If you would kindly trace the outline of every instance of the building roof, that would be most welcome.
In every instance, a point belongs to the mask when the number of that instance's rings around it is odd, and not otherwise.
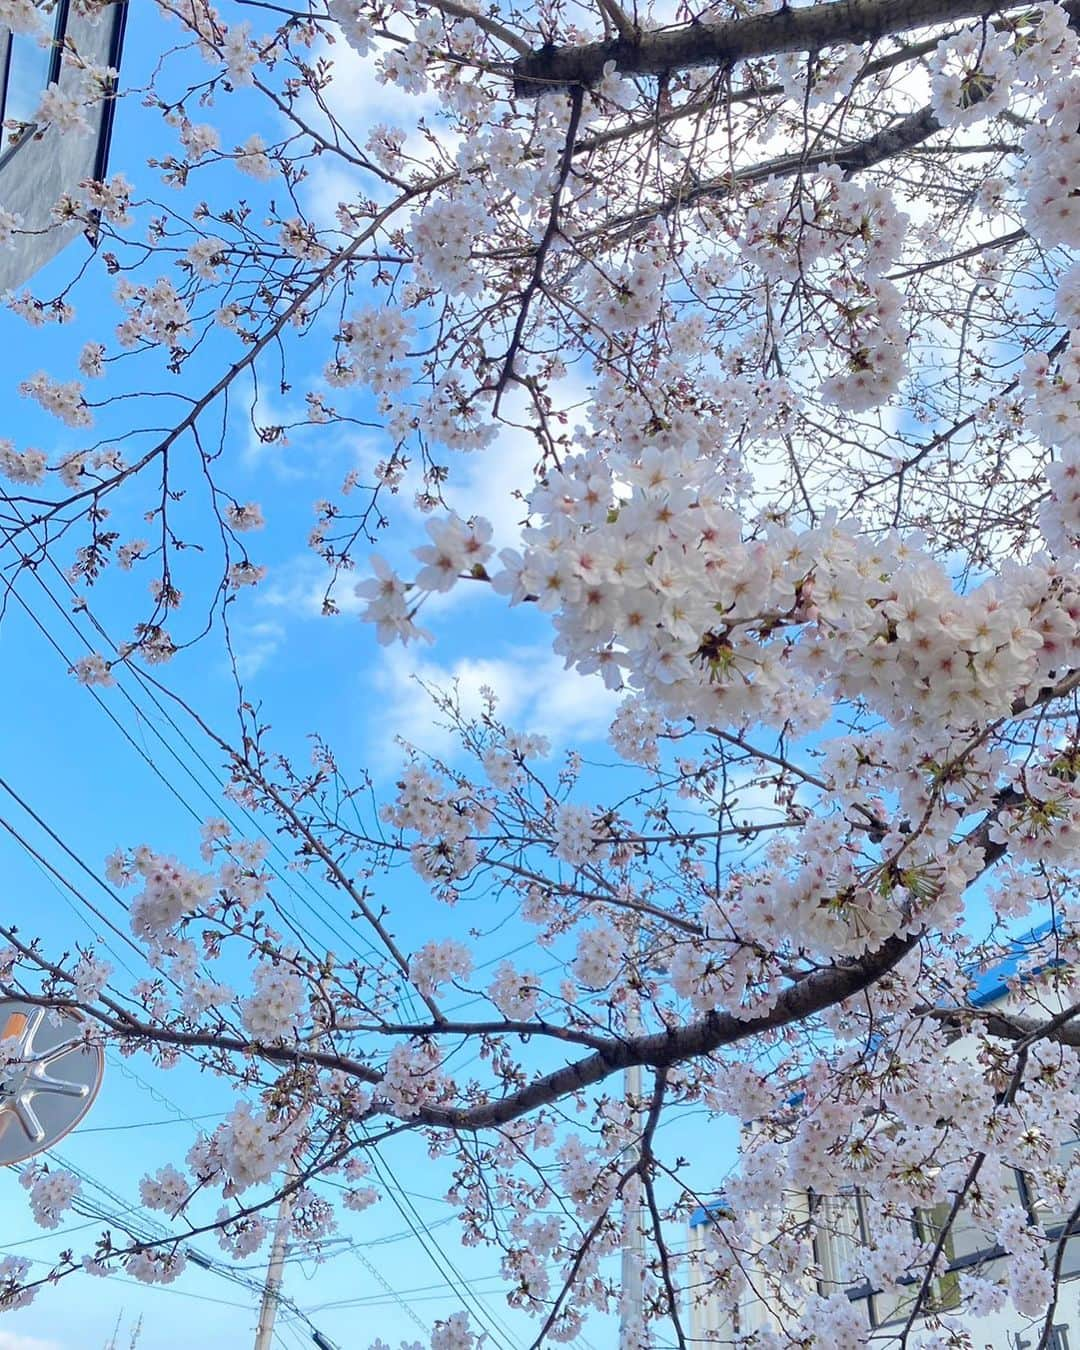
[[[1012,940],[1007,947],[1005,955],[982,969],[978,963],[968,967],[966,973],[974,979],[974,986],[969,997],[970,1004],[975,1007],[986,1007],[1009,994],[1009,985],[1016,977],[1022,965],[1038,952],[1045,938],[1055,929],[1056,919],[1050,919]],[[712,1216],[722,1211],[733,1213],[732,1208],[725,1195],[721,1192],[716,1199],[698,1207],[691,1216],[689,1224],[692,1229],[709,1223]],[[797,1092],[788,1098],[786,1104],[791,1107],[799,1106],[806,1094]],[[1028,973],[1037,973],[1056,963],[1051,957]],[[884,1038],[875,1034],[871,1048],[876,1048]]]
[[[695,1228],[709,1223],[713,1215],[725,1213],[732,1214],[733,1210],[722,1192],[718,1198],[696,1208],[689,1221],[690,1228]]]
[[[976,979],[969,1001],[973,1007],[983,1007],[1005,997],[1009,990],[1009,982],[1015,978],[1022,964],[1038,952],[1041,943],[1055,927],[1055,920],[1049,920],[1013,940],[1007,949],[1006,955],[987,968],[982,970],[976,965],[968,968],[968,973]],[[1046,969],[1053,961],[1046,961],[1031,974]]]

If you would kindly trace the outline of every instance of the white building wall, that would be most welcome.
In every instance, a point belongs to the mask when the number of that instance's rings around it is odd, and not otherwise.
[[[688,1257],[689,1262],[687,1319],[691,1346],[735,1345],[746,1333],[769,1326],[780,1331],[782,1325],[776,1311],[752,1291],[742,1297],[734,1320],[722,1305],[720,1294],[709,1289],[704,1259],[709,1228],[707,1220],[694,1219],[689,1226]],[[972,1350],[1036,1350],[1042,1334],[1042,1318],[1032,1322],[1011,1310],[979,1318],[966,1316],[961,1323],[956,1314],[946,1315],[949,1326],[960,1326],[970,1337]],[[1047,1350],[1080,1350],[1080,1234],[1068,1239],[1053,1320],[1054,1333]],[[950,1270],[954,1279],[967,1268],[993,1280],[1002,1278],[1008,1257],[996,1257],[973,1266],[964,1264],[964,1256],[992,1247],[992,1237],[956,1226],[956,1253]],[[1003,990],[1000,996],[979,1006],[997,1011],[1050,1017],[1062,1006],[1053,995],[1040,991],[1041,1001],[1036,1008],[1031,997]],[[888,1298],[879,1294],[875,1303],[878,1324],[872,1343],[886,1350],[889,1344]],[[973,1034],[956,1038],[947,1053],[953,1058],[974,1056],[977,1042]],[[860,1240],[854,1226],[838,1218],[829,1225],[838,1235],[839,1244]],[[835,1264],[842,1254],[835,1250],[818,1253],[825,1278],[836,1275]],[[809,1197],[792,1197],[792,1217],[809,1217]],[[807,1292],[833,1293],[840,1282],[819,1286],[808,1279]],[[1043,1222],[1064,1224],[1067,1214],[1046,1216]],[[926,1333],[916,1333],[908,1343],[916,1350]],[[867,1311],[867,1326],[870,1333],[870,1315],[865,1298],[855,1298]],[[1067,1153],[1080,1146],[1080,1138],[1067,1147]],[[893,1327],[898,1333],[904,1324],[901,1319]]]
[[[63,193],[75,192],[81,182],[104,173],[114,105],[104,100],[87,115],[92,130],[87,134],[64,133],[54,126],[39,130],[31,129],[16,144],[0,146],[0,207],[18,216],[23,232],[16,236],[12,247],[0,250],[0,293],[20,286],[78,235],[79,227],[70,224],[55,229],[50,210]],[[68,37],[84,59],[102,66],[118,66],[128,0],[116,0],[92,20],[76,11],[70,0],[59,0]],[[79,83],[80,73],[74,60],[66,59],[59,62],[59,87],[64,90]],[[10,35],[0,26],[0,57],[8,63]]]

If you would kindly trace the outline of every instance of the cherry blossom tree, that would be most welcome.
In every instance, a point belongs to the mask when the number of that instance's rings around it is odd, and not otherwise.
[[[76,1251],[46,1278],[120,1269],[148,1282],[176,1279],[191,1235],[213,1231],[232,1256],[264,1250],[278,1197],[292,1195],[294,1227],[318,1239],[334,1221],[316,1180],[335,1176],[350,1210],[377,1202],[369,1151],[405,1133],[449,1165],[464,1239],[499,1250],[511,1303],[534,1316],[536,1346],[565,1342],[620,1301],[614,1261],[631,1222],[645,1229],[643,1314],[632,1344],[687,1343],[687,1307],[709,1294],[734,1307],[748,1288],[772,1307],[777,1327],[734,1342],[759,1347],[861,1346],[869,1335],[843,1291],[820,1293],[815,1238],[828,1231],[825,1210],[793,1211],[789,1196],[860,1190],[876,1221],[858,1273],[878,1289],[915,1274],[909,1314],[881,1344],[957,1345],[965,1317],[1008,1302],[1048,1346],[1066,1236],[1080,1218],[1080,1171],[1056,1160],[1078,1117],[1080,644],[1080,109],[1077,5],[948,0],[826,0],[813,4],[461,3],[457,0],[157,0],[154,35],[167,34],[143,84],[120,84],[120,103],[161,117],[154,155],[56,203],[56,227],[84,223],[95,254],[60,293],[13,296],[10,307],[32,326],[71,322],[90,277],[112,277],[116,310],[71,369],[33,375],[20,391],[78,437],[63,455],[2,441],[0,524],[13,573],[56,566],[89,614],[106,584],[125,604],[131,631],[72,668],[91,687],[222,640],[269,564],[258,548],[268,509],[232,492],[232,409],[241,406],[261,443],[377,437],[380,454],[327,489],[304,533],[326,568],[326,615],[354,590],[381,643],[424,640],[424,611],[455,586],[484,587],[546,616],[557,655],[620,694],[609,769],[594,770],[503,721],[493,699],[475,717],[438,695],[457,748],[442,760],[410,751],[388,801],[318,741],[310,766],[286,760],[240,689],[237,728],[225,736],[184,707],[217,744],[236,799],[273,822],[303,869],[345,899],[363,953],[312,948],[281,907],[262,844],[211,818],[182,860],[137,841],[108,860],[151,973],[131,987],[90,947],[70,951],[4,924],[0,993],[82,1012],[87,1034],[166,1065],[191,1059],[242,1089],[229,1119],[141,1182],[142,1201],[170,1218],[177,1238]],[[689,1110],[754,1122],[694,1279],[677,1247],[695,1195],[669,1122]],[[468,894],[530,927],[541,953],[479,972],[469,935],[406,946],[395,904],[407,867],[437,915]],[[497,551],[491,526],[454,492],[464,466],[527,438],[536,452],[517,501],[519,547]],[[1053,924],[1017,982],[1018,1013],[976,1008],[971,983],[1029,914]],[[965,1274],[953,1312],[933,1302],[951,1227],[966,1221],[1010,1256],[1005,1283]],[[48,91],[36,118],[76,134],[114,76],[88,66],[81,94]],[[24,1175],[34,1216],[53,1227],[78,1192],[69,1174],[36,1166]],[[42,1282],[14,1255],[0,1260],[0,1302],[20,1307]],[[415,506],[427,519],[411,570],[388,560]],[[43,21],[32,0],[0,0],[0,21],[25,32]],[[433,1348],[478,1344],[464,1313],[435,1329]],[[1016,1206],[1004,1178],[1013,1167],[1029,1178],[1032,1211]],[[912,1212],[945,1209],[933,1232],[913,1229]],[[2,212],[0,234],[17,248],[22,222]],[[297,416],[267,421],[267,389]],[[394,116],[357,109],[358,84]],[[1070,1215],[1058,1239],[1039,1216]]]

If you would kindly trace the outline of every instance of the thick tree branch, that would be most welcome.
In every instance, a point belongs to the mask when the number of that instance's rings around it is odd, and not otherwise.
[[[499,1100],[475,1108],[423,1108],[418,1117],[423,1123],[444,1128],[478,1130],[504,1124],[544,1105],[580,1091],[634,1065],[663,1068],[697,1058],[766,1031],[773,1031],[810,1017],[868,988],[894,967],[919,943],[921,931],[889,939],[880,948],[846,965],[836,965],[817,972],[785,990],[769,1012],[755,1018],[741,1018],[726,1012],[711,1012],[698,1021],[651,1035],[617,1043],[542,1077]]]
[[[935,1008],[926,1010],[922,1014],[962,1031],[970,1031],[978,1027],[998,1039],[1033,1043],[1041,1039],[1080,1048],[1080,1026],[1074,1022],[1079,1008],[1070,1008],[1064,1016],[1046,1020],[995,1010],[972,1008]]]
[[[774,1031],[807,1019],[850,998],[876,983],[917,946],[925,933],[921,927],[905,934],[898,934],[863,956],[816,971],[782,991],[770,1011],[754,1018],[742,1018],[726,1012],[711,1012],[700,1020],[652,1035],[621,1041],[545,1076],[497,1101],[470,1108],[424,1108],[418,1117],[424,1123],[453,1129],[478,1130],[505,1123],[532,1110],[579,1091],[633,1065],[660,1069],[698,1058],[761,1033]],[[963,841],[983,853],[983,863],[973,881],[1007,854],[1007,845],[991,840],[990,833],[1002,809],[1015,801],[1012,793],[998,795],[998,803]],[[1027,712],[1073,690],[1080,682],[1080,670],[1071,672],[1014,712]]]
[[[535,51],[512,64],[516,95],[534,98],[553,89],[598,83],[609,61],[623,75],[652,75],[707,66],[729,67],[741,60],[797,51],[817,51],[831,46],[868,42],[898,33],[959,20],[983,18],[1013,7],[996,0],[841,0],[797,9],[791,8],[716,24],[692,24],[644,34],[634,40],[616,39],[582,45],[549,46]],[[1071,0],[1066,6],[1074,20],[1080,11],[1080,0]]]
[[[541,287],[546,256],[559,230],[562,196],[571,172],[575,142],[583,108],[583,91],[578,87],[572,94],[570,117],[560,164],[558,181],[552,196],[548,223],[536,252],[532,277],[522,297],[513,334],[502,364],[501,372],[496,387],[495,409],[508,382],[515,377],[514,366],[522,341],[530,304],[535,293]]]
[[[666,200],[650,202],[630,214],[611,219],[577,236],[575,242],[601,236],[609,246],[621,242],[658,217],[663,217],[701,201],[732,196],[737,189],[777,178],[793,177],[817,168],[837,166],[849,176],[869,169],[890,158],[914,149],[943,128],[929,106],[925,106],[885,129],[860,141],[826,147],[813,152],[784,155],[728,173],[685,186]]]

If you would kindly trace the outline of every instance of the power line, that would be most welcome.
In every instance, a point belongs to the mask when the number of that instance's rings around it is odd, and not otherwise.
[[[125,662],[124,668],[213,781],[217,790],[225,787],[217,772],[193,743],[157,695],[154,683],[149,681],[137,667]],[[116,686],[121,695],[197,787],[236,829],[235,822],[221,806],[215,794],[208,791],[182,757],[165,739],[154,723],[138,705],[123,682],[116,679]],[[108,646],[119,654],[118,646],[52,556],[45,551],[46,561],[79,603],[81,610]],[[34,579],[88,652],[93,652],[93,645],[79,627],[70,613],[48,586],[37,567],[29,568]],[[9,590],[65,661],[69,670],[73,664],[55,639],[42,624],[16,589],[14,579],[9,585]],[[121,725],[117,724],[131,745],[157,776],[162,778],[194,818],[201,821],[201,817],[162,775],[145,750],[139,747]],[[255,815],[242,802],[238,807],[273,849],[287,862],[291,860],[273,836],[269,834]],[[302,878],[317,900],[339,919],[343,917],[337,913],[304,872]],[[297,899],[311,908],[310,903],[304,901],[290,881],[274,867],[275,874]],[[351,938],[335,930],[323,919],[332,932],[351,946]],[[378,950],[369,939],[363,938],[369,954],[378,954]],[[32,538],[39,542],[32,526],[24,521]],[[113,715],[91,686],[100,706]]]
[[[70,847],[34,809],[4,778],[0,776],[0,788],[15,800],[18,804],[69,858],[120,908],[127,912],[129,907],[113,888]]]
[[[64,879],[64,886],[60,885],[56,871],[39,856],[12,828],[7,822],[0,819],[0,824],[11,833],[28,854],[38,871],[80,922],[86,925],[95,941],[99,941],[128,974],[134,978],[135,972],[127,962],[78,909],[67,892],[71,891],[81,901],[85,898]]]
[[[16,1242],[0,1246],[0,1251],[20,1251],[23,1247],[46,1241],[54,1241],[95,1226],[95,1220],[90,1220],[84,1223],[63,1228],[56,1232],[48,1232],[34,1235]]]
[[[110,1278],[115,1282],[132,1286],[145,1290],[193,1299],[222,1306],[250,1309],[252,1304],[238,1302],[234,1300],[227,1300],[159,1284],[149,1284],[132,1278],[114,1274]],[[30,1264],[54,1267],[56,1263],[40,1257],[25,1257]]]
[[[184,1245],[183,1239],[173,1234],[158,1221],[147,1216],[141,1206],[130,1204],[109,1187],[54,1151],[49,1151],[46,1156],[70,1172],[85,1184],[100,1192],[112,1203],[121,1207],[119,1214],[96,1202],[78,1195],[72,1205],[74,1210],[118,1227],[137,1242],[169,1246],[181,1251],[185,1257],[199,1268],[228,1280],[247,1289],[253,1294],[261,1292],[262,1283],[250,1277],[241,1269],[210,1256],[196,1248]],[[279,1295],[279,1302],[314,1333],[318,1330],[311,1318],[291,1300]]]
[[[237,830],[241,829],[229,808],[201,782],[196,774],[134,699],[121,680],[117,678],[116,687],[135,713],[210,803],[213,810]],[[203,817],[123,725],[95,687],[88,686],[90,694],[127,743],[193,819],[201,826]],[[358,958],[366,955],[355,944],[348,932],[342,933],[326,918],[318,914],[316,907],[299,892],[285,873],[271,861],[266,864],[282,885]],[[69,670],[75,663],[11,582],[9,592],[64,662]],[[224,786],[212,768],[187,739],[182,731],[141,680],[141,673],[129,665],[128,670],[158,707],[164,717],[215,781],[215,787],[220,790]],[[92,645],[35,569],[31,574],[89,652],[94,650]],[[248,808],[241,806],[241,810],[257,831],[286,862],[292,862],[280,845]],[[320,903],[339,921],[345,920],[302,872],[301,877]],[[298,920],[277,906],[280,915],[299,938],[303,930]],[[368,956],[379,953],[369,939],[361,938],[366,943]]]
[[[79,1126],[79,1135],[114,1132],[136,1129],[143,1129],[168,1125],[175,1126],[186,1122],[172,1118],[137,1122],[119,1125],[92,1127]],[[191,1119],[195,1120],[223,1119],[227,1113],[221,1112],[204,1114]]]
[[[421,1238],[421,1231],[423,1231],[423,1225],[419,1229],[413,1221],[402,1207],[401,1200],[395,1195],[391,1191],[391,1199],[401,1213],[403,1218],[405,1218],[405,1222],[409,1224],[410,1229],[414,1235],[421,1244],[424,1248],[426,1254],[428,1254],[432,1261],[435,1261],[436,1267],[441,1273],[445,1274],[445,1270],[439,1265],[439,1261],[432,1253],[431,1249],[429,1249],[428,1243],[432,1243],[431,1244],[447,1264],[458,1279],[463,1288],[467,1288],[458,1271],[454,1266],[450,1260],[441,1248],[434,1239],[428,1238],[426,1243],[424,1238]],[[26,604],[20,596],[16,590],[12,589],[12,594],[15,594],[16,599],[19,599],[20,602],[27,611],[27,613],[31,613],[31,617],[35,619],[35,624],[45,632],[47,637],[49,637],[50,641],[54,646],[65,661],[69,657],[66,657],[66,653],[62,651],[58,644],[54,642],[51,638],[51,634],[47,633],[47,630],[43,629],[43,625],[36,618],[32,613]],[[375,1155],[374,1150],[370,1150],[373,1152],[373,1160],[378,1167],[382,1160]],[[50,597],[54,599],[54,603],[58,603],[53,596],[47,587],[45,588]],[[416,1219],[418,1220],[418,1216],[409,1200],[409,1207],[413,1209],[413,1214],[416,1215]],[[132,745],[134,745],[134,741],[133,743],[130,736],[126,736],[127,740],[131,742]],[[99,701],[100,705],[104,707],[104,703],[102,703],[100,698],[96,700]],[[111,721],[116,722],[115,717],[113,717]],[[34,575],[38,576],[35,570]],[[92,691],[92,693],[96,694],[96,691]],[[141,755],[139,757],[145,757],[147,756]],[[43,582],[42,585],[46,585]],[[42,578],[37,578],[40,580]]]
[[[426,1335],[430,1331],[428,1327],[407,1301],[402,1292],[393,1289],[374,1265],[362,1252],[357,1251],[353,1253],[383,1288],[391,1297],[391,1301],[401,1308]],[[339,1305],[323,1305],[327,1307]]]
[[[425,1233],[422,1220],[385,1159],[374,1147],[369,1150],[373,1169],[383,1182],[393,1203],[440,1274],[446,1277],[465,1306],[470,1303],[469,1285],[437,1242]],[[473,1299],[473,1310],[479,1321],[488,1323],[488,1332],[497,1343],[513,1345],[513,1338],[498,1316]],[[400,1189],[398,1193],[388,1187],[384,1173],[388,1173]],[[438,1256],[430,1250],[429,1241]]]
[[[135,701],[123,683],[117,679],[116,686],[135,712],[137,719],[144,723],[202,793],[207,796],[215,811],[225,817],[234,828],[238,828],[228,809],[206,787]],[[197,823],[202,823],[202,816],[159,768],[144,748],[138,744],[95,689],[90,685],[89,691],[99,706],[130,746]],[[189,740],[135,668],[130,666],[126,669],[139,681],[140,686],[214,781],[217,788],[223,788],[220,778]],[[19,592],[13,581],[8,584],[8,591],[61,658],[69,670],[75,663]],[[35,568],[30,572],[88,652],[93,650],[93,646]],[[251,812],[241,804],[241,809],[274,850],[288,861],[287,855]],[[297,899],[314,913],[314,907],[301,897],[289,879],[271,863],[270,867],[279,880]],[[356,955],[360,955],[349,936],[336,931],[326,919],[322,919],[330,931],[346,943]],[[340,917],[305,875],[303,879],[316,897],[336,917]],[[90,619],[115,650],[115,646],[86,606]],[[74,589],[50,557],[49,561],[74,594]],[[369,954],[377,951],[366,938]],[[282,916],[292,928],[291,918],[282,912]]]
[[[134,951],[140,958],[145,959],[145,954],[132,939],[119,928],[90,901],[61,873],[39,853],[33,847],[10,822],[0,816],[0,826],[32,857],[42,870],[46,871],[79,900],[124,943]],[[0,786],[6,786],[1,778]]]
[[[431,1238],[411,1201],[406,1198],[409,1213],[386,1179],[386,1173],[393,1180],[400,1194],[407,1197],[390,1168],[372,1147],[370,1153],[377,1172],[413,1235],[442,1275],[450,1271],[450,1283],[464,1303],[468,1301],[469,1287],[461,1273],[438,1243]],[[210,799],[217,811],[238,828],[227,809],[222,811],[215,795],[211,794],[163,734],[145,714],[122,682],[116,681],[122,696],[200,791]],[[200,815],[155,764],[144,748],[140,747],[94,688],[90,693],[127,742],[195,819],[201,821]],[[162,704],[140,672],[133,665],[126,668],[184,744],[214,780],[217,788],[224,786],[214,771]],[[57,641],[15,588],[12,581],[9,591],[69,668],[74,664]],[[41,576],[37,568],[30,568],[31,574],[89,652],[93,647]],[[241,805],[241,809],[258,831],[284,860],[292,862],[249,809]],[[510,1334],[500,1319],[477,1303],[475,1312],[480,1320],[489,1319],[499,1340]],[[302,896],[278,868],[270,863],[271,870],[300,903],[316,915],[315,907]],[[304,872],[301,877],[320,903],[338,919],[342,917],[327,901]],[[93,614],[83,604],[83,611],[113,649],[115,645]],[[73,592],[77,593],[52,559],[46,555],[50,563]],[[317,916],[335,936],[341,936],[325,917]],[[368,939],[364,939],[370,953],[381,954]],[[361,955],[347,935],[345,940],[355,955]],[[405,990],[406,997],[411,1004],[411,991]],[[284,916],[292,928],[293,920],[288,916]]]

